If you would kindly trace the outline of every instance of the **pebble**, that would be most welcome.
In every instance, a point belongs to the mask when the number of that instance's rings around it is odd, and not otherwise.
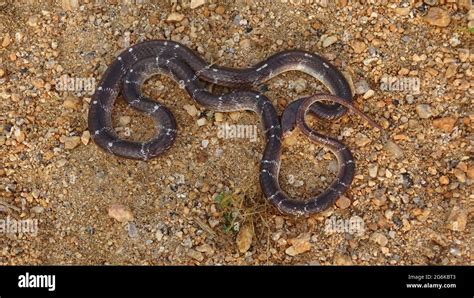
[[[243,253],[247,252],[250,248],[252,243],[253,235],[253,229],[251,225],[249,224],[245,224],[239,231],[239,232],[236,238],[236,242],[239,252]]]
[[[209,144],[209,140],[202,140],[201,143],[202,148],[207,148]]]
[[[356,145],[359,147],[363,147],[368,144],[369,144],[371,140],[364,134],[360,133],[357,133],[355,137],[356,139]]]
[[[0,78],[4,76],[5,74],[5,70],[0,68]]]
[[[61,136],[60,139],[61,142],[64,143],[64,148],[68,150],[70,150],[76,148],[81,142],[81,138],[77,136]]]
[[[388,240],[386,236],[383,234],[379,232],[375,232],[370,236],[370,240],[378,244],[383,247],[384,247],[388,244]]]
[[[388,140],[384,146],[384,149],[398,159],[399,159],[403,158],[404,154],[402,149],[395,143],[394,142],[389,140],[389,142]]]
[[[467,221],[467,211],[463,209],[462,209],[458,206],[454,206],[451,211],[448,217],[447,222],[447,228],[453,231],[464,231],[466,227]]]
[[[443,185],[448,185],[450,182],[449,178],[446,176],[444,175],[440,177],[439,180],[440,184]]]
[[[452,63],[446,68],[446,70],[444,76],[446,78],[452,78],[455,74],[456,76],[458,66],[456,64]]]
[[[136,238],[138,235],[138,231],[136,225],[133,223],[129,223],[127,227],[129,237],[134,238]]]
[[[426,119],[431,117],[432,115],[432,111],[430,105],[426,104],[418,104],[416,107],[416,111],[419,117],[423,119]]]
[[[70,109],[73,110],[77,108],[78,108],[79,101],[77,99],[73,98],[68,98],[64,100],[63,105],[66,109]]]
[[[354,40],[351,44],[352,49],[353,49],[356,54],[359,54],[363,52],[367,49],[367,47],[365,43],[359,40]]]
[[[84,145],[88,145],[88,144],[90,140],[90,132],[87,130],[83,132],[81,136],[81,141]]]
[[[338,39],[336,35],[330,35],[332,36],[327,36],[323,41],[322,43],[323,47],[328,47],[336,42]]]
[[[370,90],[367,91],[363,96],[364,99],[367,99],[371,97],[375,94],[375,91],[370,89]]]
[[[459,182],[464,183],[466,182],[466,175],[462,170],[458,169],[454,169],[453,172],[454,176],[456,177]]]
[[[215,251],[214,250],[209,244],[204,243],[204,244],[201,245],[196,247],[195,249],[199,252],[204,253],[208,255],[213,255]]]
[[[299,94],[303,92],[306,88],[307,87],[307,83],[305,79],[301,78],[300,78],[295,81],[294,82],[294,86],[293,86],[295,91]]]
[[[216,123],[217,122],[222,122],[224,119],[224,114],[219,112],[216,112],[214,115]]]
[[[223,15],[225,12],[225,8],[222,6],[218,6],[215,10],[216,13],[220,15]]]
[[[182,14],[175,12],[171,12],[173,13],[169,14],[166,20],[168,22],[181,22],[184,18],[185,16]]]
[[[35,15],[31,16],[30,16],[27,21],[27,24],[32,27],[36,27],[38,24],[38,17]]]
[[[33,213],[40,214],[44,212],[44,207],[40,206],[37,206],[33,207],[29,210]]]
[[[244,50],[248,50],[250,49],[252,44],[250,39],[244,39],[239,42],[240,47]]]
[[[119,125],[123,127],[127,126],[131,121],[131,117],[129,116],[123,116],[119,117]]]
[[[442,117],[444,118],[440,118],[433,120],[433,126],[447,133],[451,132],[454,128],[455,124],[457,120],[455,117]]]
[[[350,256],[345,254],[336,253],[333,260],[333,264],[336,265],[343,266],[347,266],[354,265]]]
[[[189,105],[187,104],[183,106],[183,107],[189,115],[193,117],[198,115],[199,113],[198,109],[193,105]]]
[[[206,125],[207,121],[206,118],[199,118],[196,122],[198,126],[202,126]]]
[[[62,0],[61,3],[61,5],[64,10],[68,10],[70,11],[78,8],[79,6],[78,0]]]
[[[370,89],[369,85],[366,80],[360,80],[355,83],[355,93],[359,95],[360,95],[364,94],[370,90]]]
[[[336,202],[336,206],[340,208],[341,209],[347,209],[351,204],[351,200],[348,198],[344,196],[341,196]]]
[[[397,7],[395,10],[395,12],[399,15],[406,16],[410,14],[411,8],[409,7]]]
[[[466,173],[469,179],[473,179],[474,181],[474,166],[470,166],[466,171]]]
[[[193,9],[195,9],[205,4],[206,2],[206,0],[191,0],[190,4],[190,8]]]
[[[116,220],[120,222],[126,222],[133,221],[134,219],[131,209],[129,207],[119,204],[112,204],[108,209],[108,215]]]
[[[200,252],[193,249],[189,249],[188,254],[187,252],[188,256],[189,256],[195,260],[199,261],[200,262],[204,260],[204,256],[203,253]]]
[[[2,47],[5,48],[9,46],[11,42],[11,39],[9,34],[8,32],[4,35],[2,43]]]
[[[370,165],[369,168],[369,175],[371,178],[375,178],[377,177],[378,169],[378,165],[374,164],[375,165]]]
[[[289,242],[292,245],[286,249],[285,253],[291,256],[295,256],[311,250],[311,245],[309,241],[310,239],[310,234],[308,233],[302,233],[304,234],[300,234],[297,238],[290,239]]]
[[[424,19],[428,24],[440,27],[446,27],[450,24],[451,18],[449,12],[440,8],[436,7],[431,7],[428,12]]]
[[[282,229],[284,225],[284,218],[280,216],[276,216],[275,219],[275,228],[278,229]]]

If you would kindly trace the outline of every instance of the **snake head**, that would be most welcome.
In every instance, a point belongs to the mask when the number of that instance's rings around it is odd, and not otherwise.
[[[284,138],[290,135],[296,127],[297,125],[297,121],[296,116],[299,108],[303,102],[306,98],[305,96],[305,98],[301,98],[296,100],[292,102],[288,105],[287,106],[283,112],[281,118],[281,122],[283,137]]]

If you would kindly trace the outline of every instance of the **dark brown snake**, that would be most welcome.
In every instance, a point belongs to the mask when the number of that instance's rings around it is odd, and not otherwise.
[[[250,110],[260,115],[266,142],[260,166],[260,185],[265,196],[281,213],[296,215],[310,215],[321,211],[332,205],[336,199],[348,189],[353,179],[355,168],[353,156],[347,147],[336,139],[317,133],[305,123],[304,116],[308,111],[322,119],[335,119],[345,114],[349,109],[366,119],[373,126],[381,128],[353,106],[350,87],[342,74],[324,58],[308,52],[296,50],[280,52],[249,68],[239,69],[210,65],[188,48],[176,42],[161,40],[141,42],[125,50],[113,61],[106,71],[91,100],[88,119],[89,130],[95,143],[112,154],[127,158],[146,160],[157,156],[170,148],[176,138],[177,128],[173,115],[166,107],[144,96],[141,91],[142,84],[154,75],[163,74],[169,76],[188,92],[192,99],[208,109],[220,112]],[[339,164],[339,169],[336,179],[324,192],[307,200],[291,199],[280,187],[278,180],[282,147],[282,139],[297,126],[312,141],[320,144],[334,153]],[[266,96],[250,89],[282,73],[291,70],[298,70],[310,75],[323,83],[335,95],[321,94],[298,99],[287,106],[281,118],[281,123],[275,108]],[[149,115],[154,119],[157,129],[154,137],[144,142],[135,142],[119,138],[112,126],[112,108],[122,86],[122,96],[132,107]],[[207,90],[201,80],[223,86],[237,88],[233,92],[222,95],[214,95]],[[335,104],[325,104],[320,101],[329,101]]]

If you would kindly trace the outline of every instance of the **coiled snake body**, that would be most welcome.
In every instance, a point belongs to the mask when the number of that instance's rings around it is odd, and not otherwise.
[[[176,137],[177,132],[175,119],[170,111],[164,106],[144,96],[141,91],[142,84],[150,77],[160,73],[169,76],[184,88],[195,101],[209,109],[220,112],[250,110],[260,115],[266,142],[260,166],[260,185],[265,196],[282,214],[307,215],[322,211],[331,205],[343,193],[348,189],[353,178],[355,166],[353,156],[347,147],[335,139],[317,133],[304,123],[304,116],[308,111],[323,119],[335,119],[345,114],[348,108],[365,118],[373,125],[378,126],[352,106],[350,87],[342,74],[326,60],[317,55],[302,51],[285,51],[272,56],[250,68],[238,69],[210,65],[188,48],[176,42],[160,40],[138,43],[123,52],[111,63],[91,100],[88,119],[91,136],[96,144],[112,154],[128,158],[146,160],[157,156],[170,148]],[[280,188],[278,180],[282,147],[282,138],[295,128],[299,127],[312,141],[319,143],[333,152],[339,162],[339,170],[335,181],[322,193],[306,201],[292,199]],[[281,124],[276,109],[265,95],[251,90],[251,88],[279,74],[291,70],[297,70],[307,73],[322,82],[334,95],[317,95],[296,100],[286,108],[281,118]],[[119,138],[112,126],[112,108],[122,86],[122,96],[132,107],[149,115],[154,119],[157,129],[154,137],[144,142],[135,142]],[[234,92],[222,95],[214,95],[208,91],[200,80],[228,87],[237,88]],[[325,104],[319,101],[333,101],[333,105]]]

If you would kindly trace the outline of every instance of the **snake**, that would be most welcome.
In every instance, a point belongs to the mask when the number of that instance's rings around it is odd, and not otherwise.
[[[305,115],[309,113],[323,120],[333,120],[345,115],[349,110],[367,119],[372,126],[380,127],[353,105],[350,86],[342,73],[327,60],[319,55],[304,50],[286,50],[275,54],[248,68],[232,68],[209,63],[185,45],[171,40],[148,40],[136,44],[124,50],[111,63],[105,71],[91,99],[88,114],[88,128],[94,143],[107,152],[120,157],[145,161],[160,155],[172,146],[177,136],[177,126],[174,116],[167,107],[144,95],[141,90],[144,82],[156,75],[161,74],[169,77],[185,90],[194,101],[207,109],[217,112],[251,111],[260,116],[262,130],[265,138],[265,145],[260,164],[259,180],[263,195],[282,214],[298,216],[306,216],[320,212],[328,208],[349,188],[354,176],[355,162],[350,150],[342,143],[336,139],[316,132],[305,123]],[[336,178],[330,186],[321,193],[305,200],[290,198],[280,186],[278,177],[280,170],[283,139],[292,133],[298,127],[311,141],[320,144],[329,150],[336,156],[339,166]],[[288,71],[300,71],[313,77],[324,85],[331,93],[302,97],[290,103],[283,112],[281,119],[269,98],[260,92],[256,91],[256,87],[278,75]],[[114,104],[119,95],[133,108],[151,117],[154,121],[156,129],[152,137],[144,141],[132,141],[119,137],[112,126],[112,112]],[[214,94],[206,88],[206,83],[228,87],[233,90],[221,95]]]

